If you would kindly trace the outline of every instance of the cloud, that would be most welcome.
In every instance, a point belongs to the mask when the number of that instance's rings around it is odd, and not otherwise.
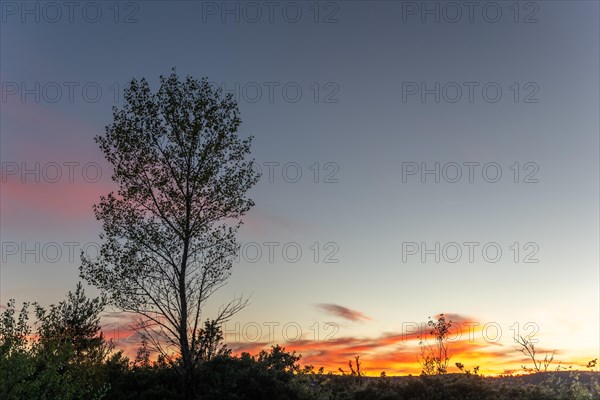
[[[2,191],[2,197],[3,217],[8,226],[21,227],[35,224],[39,225],[40,221],[45,221],[48,225],[69,223],[74,224],[80,221],[88,221],[94,219],[92,204],[98,203],[101,195],[105,195],[114,190],[114,186],[102,181],[95,183],[85,183],[77,182],[71,183],[65,180],[56,183],[44,182],[24,182],[14,176],[10,176],[3,179],[2,185],[5,190]]]
[[[324,367],[326,371],[337,372],[339,367],[347,369],[348,360],[353,360],[355,356],[360,356],[362,370],[371,376],[378,376],[382,370],[391,375],[421,374],[421,366],[418,360],[421,350],[420,343],[423,338],[429,338],[429,343],[433,344],[427,322],[402,323],[402,329],[390,332],[383,332],[373,337],[361,337],[351,336],[335,337],[324,340],[311,340],[307,338],[295,341],[285,341],[245,343],[229,343],[229,347],[237,354],[244,352],[254,354],[275,344],[279,344],[285,347],[287,351],[294,351],[302,355],[301,364],[305,365],[312,364],[317,368]],[[453,325],[449,339],[450,362],[449,366],[450,372],[459,372],[453,363],[462,362],[468,370],[478,365],[482,374],[500,374],[505,370],[518,367],[523,364],[522,355],[512,348],[508,348],[484,335],[482,328],[485,324],[463,315],[446,313],[447,320],[453,320]],[[346,308],[320,304],[320,308],[338,311]]]
[[[373,319],[362,313],[336,304],[326,303],[322,303],[317,305],[317,307],[326,312],[332,315],[343,318],[350,321],[371,320]]]

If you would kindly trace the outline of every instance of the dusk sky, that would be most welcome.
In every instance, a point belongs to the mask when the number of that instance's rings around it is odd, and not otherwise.
[[[335,370],[359,354],[369,374],[418,374],[416,326],[443,312],[462,326],[462,336],[449,346],[453,359],[490,374],[519,369],[524,361],[513,340],[513,335],[534,333],[541,349],[557,350],[556,359],[578,368],[600,355],[599,194],[599,2],[595,1],[471,2],[318,1],[270,2],[157,1],[3,2],[1,12],[1,252],[0,301],[4,305],[10,299],[48,304],[60,301],[79,281],[79,252],[98,249],[100,228],[91,206],[116,187],[110,180],[111,171],[93,139],[112,122],[112,106],[123,106],[123,89],[131,79],[145,77],[156,91],[160,75],[177,74],[207,79],[237,97],[242,119],[240,136],[254,135],[252,154],[262,171],[262,180],[250,191],[256,205],[246,216],[238,237],[243,247],[228,284],[212,298],[207,317],[235,295],[250,295],[250,305],[224,327],[233,349],[254,351],[276,342],[304,354],[303,361]],[[114,316],[106,319],[108,336],[122,337],[126,324]]]

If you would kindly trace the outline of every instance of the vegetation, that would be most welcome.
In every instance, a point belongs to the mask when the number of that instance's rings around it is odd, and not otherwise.
[[[87,299],[80,283],[76,289],[75,293],[69,292],[66,300],[54,305],[47,310],[34,303],[37,329],[33,333],[28,323],[30,304],[24,303],[17,316],[15,301],[10,301],[0,319],[0,399],[101,399],[109,389],[107,370],[112,363],[119,362],[122,354],[113,352],[113,345],[105,340],[99,327],[99,314],[104,306],[104,299]]]
[[[447,369],[450,358],[449,347],[449,341],[448,339],[452,325],[452,321],[447,321],[445,316],[441,313],[436,322],[430,318],[427,325],[430,329],[429,333],[435,340],[433,345],[428,342],[427,337],[421,337],[420,343],[421,354],[418,360],[422,367],[422,375],[438,375],[447,373]]]
[[[519,351],[524,355],[529,358],[530,358],[533,363],[533,368],[529,368],[522,364],[522,370],[530,372],[547,372],[554,359],[556,351],[555,349],[551,354],[546,354],[543,360],[539,359],[537,355],[537,351],[534,340],[530,338],[520,337],[515,341],[520,345]],[[557,367],[558,371],[560,368],[560,363]]]
[[[223,342],[222,332],[214,320],[206,320],[199,334],[199,363],[194,375],[192,399],[373,399],[450,400],[454,399],[503,400],[569,400],[600,399],[600,386],[598,372],[541,372],[528,375],[487,378],[479,375],[477,366],[472,372],[456,362],[462,374],[440,373],[401,377],[368,377],[362,372],[359,355],[348,363],[349,371],[340,368],[341,374],[325,373],[322,368],[317,371],[311,366],[300,367],[301,356],[277,346],[253,356],[247,353],[233,355]],[[19,311],[11,300],[0,316],[0,399],[18,399],[183,399],[190,395],[180,383],[181,357],[168,358],[161,355],[155,360],[151,360],[147,339],[143,338],[135,360],[130,360],[104,338],[100,325],[99,315],[105,303],[104,299],[88,299],[80,283],[74,293],[70,292],[65,300],[46,309],[34,303],[35,329],[29,324],[30,304],[25,303]],[[597,359],[587,363],[590,369],[594,369]]]

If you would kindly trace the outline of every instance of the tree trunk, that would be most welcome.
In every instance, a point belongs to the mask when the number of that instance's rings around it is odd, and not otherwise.
[[[187,400],[193,399],[193,363],[188,338],[187,325],[188,327],[187,314],[186,277],[187,262],[189,247],[189,241],[187,237],[184,242],[184,246],[182,258],[181,269],[179,279],[179,295],[181,307],[181,317],[179,329],[181,353],[183,368],[183,380],[184,398]]]

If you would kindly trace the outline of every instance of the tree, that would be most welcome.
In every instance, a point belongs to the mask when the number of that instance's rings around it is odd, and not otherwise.
[[[75,292],[69,291],[66,299],[56,305],[52,304],[46,309],[35,303],[35,312],[37,319],[37,337],[32,346],[32,350],[42,368],[38,367],[38,375],[36,379],[45,398],[75,399],[80,398],[102,398],[108,388],[104,371],[104,363],[113,349],[113,343],[105,340],[100,325],[100,314],[106,305],[105,297],[93,298],[87,297],[81,283],[77,283]]]
[[[141,342],[141,346],[138,348],[136,356],[133,362],[133,366],[137,368],[141,368],[146,369],[150,367],[150,351],[148,348],[148,341],[146,337],[142,337]]]
[[[60,302],[56,305],[52,304],[48,310],[35,303],[38,326],[37,333],[38,337],[37,344],[41,353],[52,353],[63,347],[69,347],[71,356],[69,362],[77,363],[102,361],[111,347],[105,345],[105,340],[100,327],[100,314],[106,305],[106,299],[101,297],[90,299],[86,297],[82,284],[78,282],[75,293],[69,291],[66,300]]]
[[[444,374],[447,373],[447,367],[450,359],[448,338],[453,321],[446,321],[444,314],[440,314],[436,322],[430,318],[427,325],[430,329],[429,334],[434,336],[435,343],[433,346],[427,342],[427,339],[421,338],[420,344],[421,350],[421,354],[419,361],[422,367],[422,375]]]
[[[99,325],[99,315],[105,304],[102,298],[88,299],[80,283],[74,293],[69,291],[67,299],[45,309],[35,302],[36,328],[33,335],[28,323],[29,314],[27,302],[16,319],[14,299],[10,301],[7,308],[0,317],[0,397],[4,399],[47,398],[68,400],[75,399],[101,399],[108,389],[104,365],[113,347],[111,343],[105,341]]]
[[[111,303],[122,310],[139,315],[138,326],[159,353],[167,357],[174,353],[178,356],[186,392],[191,396],[192,375],[201,355],[198,331],[201,327],[202,309],[209,297],[226,282],[235,256],[239,248],[236,236],[242,217],[255,203],[245,194],[260,179],[249,156],[252,138],[240,139],[237,130],[241,122],[237,105],[231,94],[223,97],[220,89],[213,89],[205,77],[199,81],[189,76],[182,82],[174,71],[169,77],[160,76],[160,88],[153,94],[146,80],[133,80],[126,89],[124,107],[113,110],[113,123],[108,126],[104,135],[95,138],[113,170],[112,178],[119,186],[118,192],[102,196],[94,208],[96,218],[102,222],[102,243],[98,258],[92,260],[82,254],[81,276],[108,294]],[[247,304],[241,297],[222,307],[214,320],[220,323],[228,319]]]
[[[197,353],[197,359],[204,361],[208,361],[217,356],[226,356],[231,354],[231,350],[224,344],[224,337],[220,325],[214,320],[207,320],[204,323],[204,328],[197,332],[198,336],[197,342],[198,344]]]
[[[11,399],[26,398],[32,393],[28,385],[23,383],[31,379],[35,371],[35,361],[31,355],[29,343],[30,339],[31,329],[28,322],[29,316],[29,303],[24,303],[20,311],[17,312],[14,299],[11,299],[8,303],[5,310],[0,315],[0,398],[5,399]]]
[[[29,313],[28,311],[29,303],[24,303],[17,317],[15,317],[16,309],[15,300],[11,299],[8,303],[5,309],[0,316],[0,357],[9,357],[16,353],[20,353],[27,350],[28,337],[31,332],[28,322]]]

